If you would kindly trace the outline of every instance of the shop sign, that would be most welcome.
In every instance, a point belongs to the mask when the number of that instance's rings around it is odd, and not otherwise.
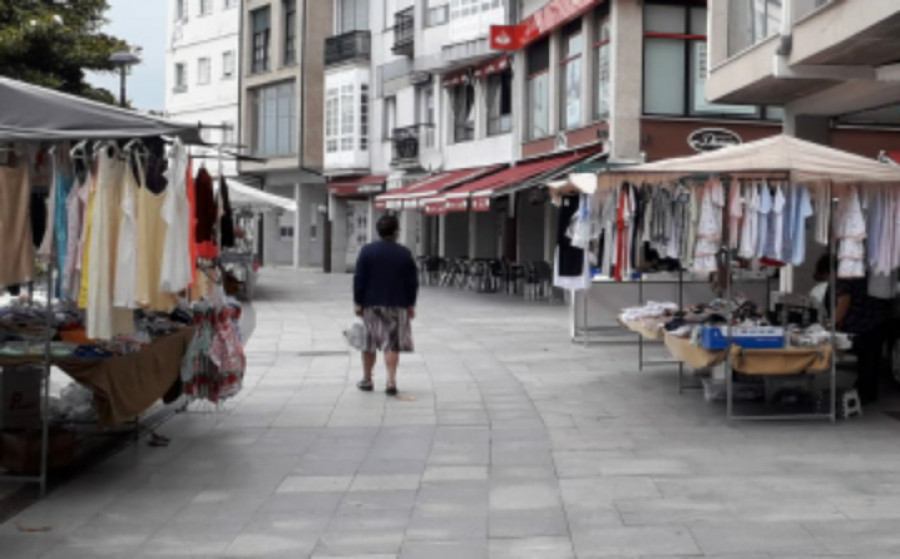
[[[490,211],[491,207],[491,198],[487,196],[473,198],[472,203],[472,211],[479,212],[486,212]]]
[[[378,184],[370,184],[366,185],[362,185],[358,187],[357,192],[361,194],[365,194],[380,193],[383,189],[382,185]]]
[[[448,212],[453,211],[466,211],[468,208],[468,202],[466,198],[450,199],[444,205],[444,210]]]
[[[510,25],[490,26],[490,45],[493,50],[513,51],[520,50],[535,40],[575,18],[594,6],[607,0],[550,0],[547,4],[517,25]]]
[[[444,202],[433,202],[431,203],[426,203],[425,207],[425,211],[426,215],[442,215],[445,211],[445,206]]]
[[[734,131],[722,128],[703,128],[694,131],[689,134],[687,138],[687,142],[691,148],[698,152],[704,152],[713,151],[725,147],[735,145],[739,145],[743,143],[742,138]]]
[[[490,61],[475,69],[474,74],[475,78],[483,78],[498,73],[500,73],[511,67],[510,57],[508,55],[504,55],[499,58]]]

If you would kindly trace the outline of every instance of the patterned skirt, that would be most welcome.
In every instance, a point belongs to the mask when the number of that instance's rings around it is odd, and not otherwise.
[[[397,353],[406,353],[415,351],[412,335],[411,323],[408,309],[396,307],[370,307],[363,310],[363,321],[366,327],[367,335],[366,352],[372,352],[379,351]]]

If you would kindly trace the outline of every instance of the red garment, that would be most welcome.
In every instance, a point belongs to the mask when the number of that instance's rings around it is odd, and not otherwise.
[[[215,237],[216,225],[218,218],[218,209],[215,198],[213,180],[206,168],[201,168],[197,174],[195,182],[195,238],[197,243],[199,257],[206,259],[213,259],[218,257],[219,253]]]
[[[623,187],[619,193],[617,220],[616,255],[617,253],[616,264],[614,270],[614,279],[619,282],[623,281],[626,252],[625,242],[626,238],[625,231],[625,206],[627,197],[626,192]]]
[[[187,169],[186,185],[187,195],[189,203],[191,220],[189,228],[189,242],[191,261],[191,278],[192,276],[191,286],[196,285],[197,275],[197,267],[198,249],[196,241],[196,226],[197,222],[196,215],[196,201],[195,186],[193,170],[193,160],[189,157]]]

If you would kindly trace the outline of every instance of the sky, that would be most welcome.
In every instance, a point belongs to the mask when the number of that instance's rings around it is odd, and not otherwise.
[[[143,62],[133,69],[127,80],[127,96],[135,107],[142,110],[152,110],[163,111],[165,103],[166,11],[166,0],[108,0],[111,8],[107,14],[108,23],[104,31],[123,39],[133,46],[143,47]],[[92,74],[89,79],[92,84],[109,89],[118,97],[119,87],[119,75]]]

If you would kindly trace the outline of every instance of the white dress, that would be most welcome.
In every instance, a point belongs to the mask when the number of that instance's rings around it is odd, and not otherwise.
[[[160,281],[160,291],[168,293],[178,293],[189,287],[192,279],[190,246],[190,228],[191,222],[190,207],[186,190],[186,176],[188,165],[188,156],[185,146],[177,139],[170,151],[168,169],[165,174],[168,184],[164,196],[162,212],[163,218],[167,224],[167,229],[163,253],[163,263]]]
[[[697,239],[693,269],[694,273],[711,273],[717,271],[717,263],[716,256],[721,248],[723,211],[725,206],[724,192],[722,184],[717,180],[712,180],[706,184],[703,190],[699,222],[697,230]]]
[[[140,186],[133,169],[129,165],[125,172],[121,204],[121,216],[118,239],[114,296],[113,303],[117,308],[133,309],[137,308],[136,296],[137,270],[137,233],[136,229],[137,207],[137,199]],[[143,179],[143,171],[139,158],[135,169],[139,176]]]
[[[118,148],[103,147],[98,155],[97,188],[95,195],[93,212],[91,217],[90,252],[86,307],[87,323],[87,336],[91,339],[107,340],[119,335],[134,332],[133,311],[113,308],[114,272],[116,268],[116,247],[118,238],[121,197],[125,168],[124,161],[119,158]]]
[[[836,212],[837,216],[837,237],[839,241],[837,277],[845,279],[865,277],[865,251],[864,242],[866,238],[866,225],[859,197],[857,188],[853,185],[842,195]]]
[[[750,259],[756,258],[757,254],[759,214],[760,199],[758,187],[755,185],[748,188],[745,192],[746,208],[745,215],[741,230],[739,257]]]

